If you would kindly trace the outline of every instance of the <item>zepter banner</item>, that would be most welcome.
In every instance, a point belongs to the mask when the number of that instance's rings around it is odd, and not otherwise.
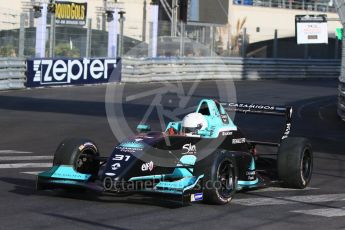
[[[121,78],[121,59],[91,59],[86,58],[82,59],[29,59],[27,62],[27,78],[26,87],[37,87],[57,85],[65,85],[88,84],[106,83],[112,81],[119,82]],[[112,77],[110,81],[110,76]]]

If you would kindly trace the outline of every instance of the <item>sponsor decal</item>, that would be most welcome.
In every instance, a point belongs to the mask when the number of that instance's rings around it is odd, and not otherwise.
[[[105,173],[105,175],[110,176],[115,176],[117,174],[113,173]]]
[[[118,149],[122,152],[127,153],[135,153],[137,151],[141,151],[144,149],[142,148],[135,148],[131,147],[117,146],[116,149]]]
[[[282,139],[284,139],[288,138],[289,135],[291,131],[291,123],[289,123],[286,125],[286,129],[283,135]]]
[[[32,59],[27,61],[27,80],[26,87],[37,87],[53,85],[60,85],[83,84],[105,83],[109,81],[110,76],[114,76],[116,80],[112,78],[112,80],[119,81],[120,79],[121,64],[120,59],[91,59],[86,58],[82,59]]]
[[[135,148],[142,148],[145,146],[141,143],[139,143],[135,141],[130,141],[128,142],[124,142],[119,145],[120,147]]]
[[[122,160],[127,161],[129,160],[131,156],[127,155],[116,154],[112,159],[112,160],[117,161],[124,161]]]
[[[197,150],[196,152],[196,145],[193,145],[191,143],[183,145],[183,149],[187,151],[183,153],[181,154],[196,154]]]
[[[256,171],[246,171],[247,180],[250,181],[256,180]]]
[[[88,147],[92,147],[96,149],[97,152],[97,149],[95,145],[90,142],[87,142],[85,143],[84,144],[79,146],[79,151],[81,151],[85,148]]]
[[[229,136],[233,135],[233,132],[229,131],[224,131],[226,132],[222,132],[222,136]]]
[[[154,166],[153,162],[151,161],[147,163],[145,163],[141,166],[141,170],[144,171],[152,171]]]
[[[191,202],[199,201],[203,200],[203,193],[194,193],[196,194],[191,194]]]
[[[55,8],[56,24],[61,25],[77,25],[84,26],[86,21],[87,13],[87,3],[80,3],[70,2],[56,1],[55,6]]]
[[[246,142],[246,138],[240,138],[236,139],[232,139],[232,144],[241,144]]]
[[[275,110],[275,107],[274,106],[264,105],[251,104],[237,103],[229,103],[228,107],[235,107],[245,109],[252,109],[269,110]]]
[[[228,124],[229,122],[228,116],[224,114],[222,115],[221,116],[222,121],[224,124]]]
[[[120,163],[116,163],[111,166],[112,170],[114,170],[114,171],[121,167],[121,164]]]

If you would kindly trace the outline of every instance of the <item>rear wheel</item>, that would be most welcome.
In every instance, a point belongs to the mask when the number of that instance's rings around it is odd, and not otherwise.
[[[54,155],[53,165],[68,165],[72,166],[77,172],[85,174],[90,174],[94,177],[97,177],[100,166],[100,163],[98,159],[95,158],[99,156],[98,147],[91,141],[87,139],[79,138],[68,138],[61,142],[56,151]]]
[[[199,170],[200,174],[204,174],[203,183],[204,191],[203,189],[204,198],[204,202],[211,204],[224,204],[229,203],[232,199],[236,191],[237,181],[237,173],[235,161],[230,153],[224,151],[220,151],[213,154],[206,159],[203,160],[202,166]]]
[[[278,175],[282,182],[285,187],[301,189],[305,188],[309,183],[311,179],[313,166],[313,154],[310,142],[305,138],[288,138],[283,140],[279,148],[278,153]]]

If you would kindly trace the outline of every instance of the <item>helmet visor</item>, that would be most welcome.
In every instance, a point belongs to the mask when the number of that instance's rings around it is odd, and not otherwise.
[[[182,133],[197,133],[197,131],[201,128],[195,127],[183,127],[182,131],[184,132]]]

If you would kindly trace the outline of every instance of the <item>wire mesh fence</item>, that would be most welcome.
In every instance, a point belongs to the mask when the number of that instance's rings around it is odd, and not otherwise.
[[[216,25],[178,22],[176,26],[176,32],[172,35],[172,23],[168,20],[160,20],[158,24],[158,44],[157,55],[166,57],[177,56],[210,56],[214,55],[225,56],[236,56],[257,58],[340,58],[342,43],[335,38],[334,26],[329,27],[329,43],[324,45],[297,45],[295,35],[295,26],[293,22],[283,28],[275,29],[275,24],[258,24],[248,23],[245,18],[239,18],[224,25]],[[108,40],[109,24],[106,17],[102,14],[92,19],[92,24],[78,27],[56,25],[54,39],[54,57],[69,57],[76,58],[88,56],[97,57],[108,57]],[[35,54],[37,18],[30,19],[31,11],[24,14],[20,11],[13,12],[5,9],[0,9],[0,56],[20,56],[20,45],[24,46],[22,56],[34,58]],[[124,25],[124,41],[123,56],[134,57],[149,57],[151,23],[148,15],[136,13],[143,11],[143,5],[132,3],[132,8],[126,10]],[[327,6],[327,12],[333,12],[336,8],[328,1],[314,1],[270,0],[263,1],[236,0],[232,3],[250,6],[295,9],[309,9],[309,5],[313,6],[313,10],[321,11],[317,6]],[[51,14],[47,15],[47,24],[45,50],[45,57],[49,57],[52,44],[51,39]],[[206,49],[195,49],[198,44],[208,48]],[[23,18],[21,23],[21,14]]]

